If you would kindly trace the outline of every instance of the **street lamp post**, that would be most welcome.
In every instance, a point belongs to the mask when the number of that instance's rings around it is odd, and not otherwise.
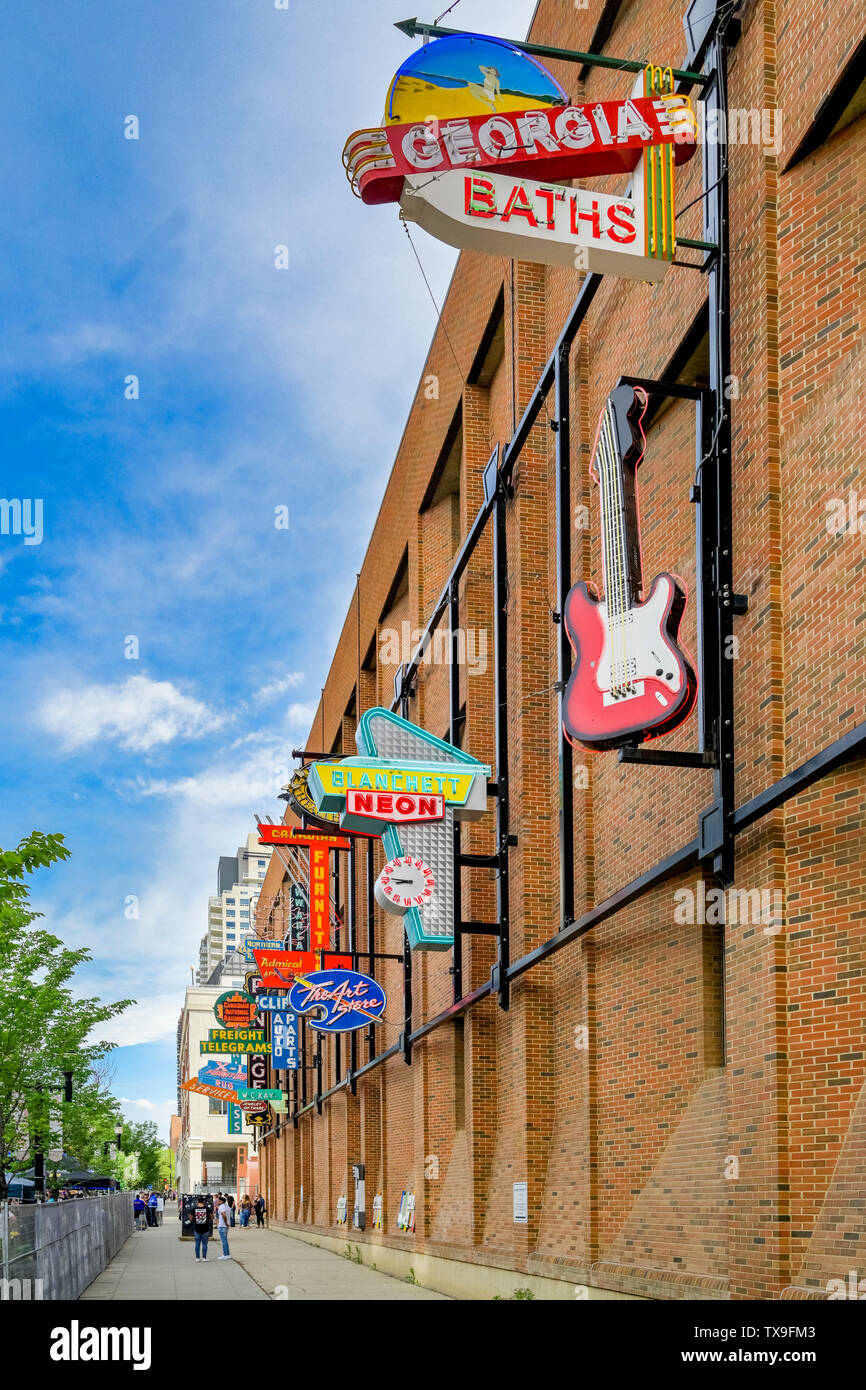
[[[122,1152],[121,1144],[123,1129],[123,1124],[119,1122],[115,1124],[114,1130],[116,1139],[116,1147],[118,1158]],[[117,1179],[119,1188],[121,1184],[121,1179]]]

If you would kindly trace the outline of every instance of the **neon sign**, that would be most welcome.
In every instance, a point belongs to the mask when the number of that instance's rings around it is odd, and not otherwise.
[[[367,827],[370,834],[380,834],[387,824],[413,824],[443,820],[445,813],[445,797],[440,794],[420,794],[412,792],[392,792],[350,789],[346,792],[346,810],[341,819],[345,827]]]
[[[677,637],[687,597],[684,582],[671,572],[657,575],[648,593],[644,595],[637,500],[636,471],[645,451],[642,422],[648,404],[645,391],[623,384],[612,392],[601,415],[593,453],[593,476],[599,488],[604,584],[604,597],[582,580],[571,588],[564,606],[564,625],[575,654],[575,663],[563,699],[563,729],[568,738],[592,749],[610,749],[660,736],[680,725],[695,707],[698,684],[694,665]]]
[[[409,855],[429,868],[441,892],[414,894],[412,906],[399,905],[408,940],[413,949],[447,949],[454,940],[454,820],[474,821],[487,813],[489,765],[386,709],[376,707],[363,712],[356,733],[357,756],[312,765],[308,785],[317,808],[341,813],[340,823],[363,826],[367,834],[380,833],[389,861]],[[418,809],[418,816],[402,822],[397,809],[403,797],[412,798]],[[442,798],[442,818],[427,819],[428,807],[424,799]],[[385,904],[377,889],[378,902]],[[365,807],[359,817],[357,807]]]
[[[320,955],[315,951],[263,950],[257,948],[254,952],[263,985],[267,989],[279,989],[291,984],[298,975],[320,967]],[[331,956],[336,966],[351,966],[353,959],[349,956]],[[271,1005],[260,1005],[264,1010],[270,1009]],[[283,995],[281,1007],[285,1007],[285,999]]]
[[[236,990],[232,990],[222,994],[218,997],[214,1005],[214,1014],[218,1022],[225,1027],[250,1026],[255,1018],[257,1011],[255,1000],[247,993]]]
[[[673,198],[674,168],[692,157],[696,147],[694,117],[688,97],[674,91],[673,72],[650,65],[623,99],[574,105],[554,77],[532,57],[501,40],[478,35],[455,35],[429,42],[400,68],[389,91],[383,127],[355,132],[346,143],[342,159],[353,190],[366,204],[399,203],[402,215],[453,247],[654,281],[661,278],[673,258],[675,244]],[[616,173],[633,175],[630,192],[615,197],[562,187],[567,181]]]
[[[287,1003],[290,1009],[299,1014],[312,1013],[308,1021],[311,1027],[324,1032],[345,1032],[366,1026],[380,1018],[386,1005],[386,994],[372,978],[350,969],[317,971],[296,981],[289,992]]]

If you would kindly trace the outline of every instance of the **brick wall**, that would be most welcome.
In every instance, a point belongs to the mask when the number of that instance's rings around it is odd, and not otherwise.
[[[794,1285],[822,1290],[829,1278],[846,1277],[864,1240],[864,765],[844,767],[739,837],[735,886],[777,895],[782,922],[719,924],[684,919],[678,905],[702,886],[697,870],[660,886],[515,982],[508,1013],[488,998],[414,1047],[411,1067],[397,1056],[265,1141],[272,1218],[336,1235],[336,1197],[352,1193],[351,1162],[366,1163],[368,1231],[350,1237],[662,1298],[772,1298]],[[743,35],[730,60],[730,106],[783,112],[779,148],[740,143],[730,149],[734,587],[751,599],[734,647],[738,802],[746,801],[862,720],[866,682],[862,596],[866,534],[827,529],[835,499],[863,498],[862,274],[858,279],[864,155],[863,119],[841,130],[804,162],[784,168],[858,38],[857,6],[774,1],[746,6]],[[481,475],[493,444],[509,439],[580,286],[577,274],[466,253],[460,259],[424,370],[330,669],[309,745],[350,750],[358,709],[391,702],[396,662],[383,658],[382,630],[422,627],[483,497]],[[553,432],[544,411],[522,454],[508,511],[508,709],[514,850],[509,864],[513,956],[529,950],[559,929]],[[704,277],[675,267],[658,287],[606,278],[572,349],[572,509],[587,508],[573,535],[573,578],[600,580],[597,499],[588,474],[596,416],[620,373],[659,376],[704,305]],[[575,910],[582,912],[692,838],[711,789],[707,771],[621,766],[612,754],[575,754]],[[679,401],[654,420],[639,475],[644,578],[672,569],[694,590],[694,515],[687,498],[695,467],[694,409]],[[461,626],[487,638],[488,668],[458,672],[465,748],[494,765],[492,555],[489,526],[459,587]],[[682,4],[658,0],[623,5],[607,51],[680,63]],[[535,40],[587,49],[594,22],[592,11],[541,0],[532,29]],[[413,1026],[451,1002],[450,954],[415,955]],[[423,666],[409,716],[440,736],[449,726],[449,668]],[[393,1046],[402,1027],[401,963],[383,960],[376,971],[390,998],[376,1050]],[[463,870],[464,917],[491,921],[496,886],[488,870]],[[597,68],[580,87],[575,65],[557,64],[556,74],[579,100],[620,95],[622,77]],[[486,981],[495,952],[488,936],[463,940],[463,992]],[[467,381],[499,295],[504,305],[501,360]],[[493,850],[492,816],[462,829],[462,848],[479,854]],[[401,923],[376,911],[376,950],[401,953]],[[437,472],[457,418],[459,464],[446,487]],[[402,1190],[416,1192],[416,1233],[396,1230]],[[280,886],[275,857],[265,880],[258,925],[263,928]],[[363,855],[356,864],[359,947],[367,948]],[[699,157],[677,182],[680,207],[700,192]],[[529,1185],[529,1222],[513,1222],[512,1183]],[[665,747],[694,747],[694,719],[665,741]],[[685,646],[694,648],[696,609],[690,598],[682,628]],[[701,236],[699,206],[677,224],[681,235]],[[376,651],[358,692],[358,611],[362,655]],[[384,1195],[383,1231],[370,1230],[374,1195]],[[333,1040],[325,1043],[329,1084],[339,1081]]]

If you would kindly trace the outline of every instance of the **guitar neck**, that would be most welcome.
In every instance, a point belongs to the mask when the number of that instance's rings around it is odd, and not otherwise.
[[[636,500],[635,470],[640,456],[625,458],[622,443],[622,423],[617,418],[617,403],[611,398],[602,414],[597,441],[594,464],[599,486],[603,547],[603,582],[609,613],[613,616],[627,612],[642,596],[642,569]],[[633,447],[627,451],[631,457],[637,452]]]

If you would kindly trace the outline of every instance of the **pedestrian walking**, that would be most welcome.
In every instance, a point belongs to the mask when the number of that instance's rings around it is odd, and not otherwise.
[[[145,1215],[146,1209],[146,1205],[140,1193],[136,1193],[133,1204],[134,1210],[135,1225],[138,1230],[145,1230],[146,1220]]]
[[[259,1193],[256,1198],[254,1205],[256,1217],[257,1227],[264,1227],[264,1217],[266,1210],[266,1205],[264,1197]]]
[[[161,1227],[163,1225],[165,1205],[165,1201],[162,1195],[157,1194],[157,1198],[156,1207],[157,1225]]]
[[[242,1228],[248,1228],[252,1211],[252,1205],[248,1194],[245,1194],[242,1200],[240,1208],[240,1223]]]
[[[195,1242],[195,1261],[207,1261],[207,1255],[208,1241],[213,1231],[212,1215],[205,1203],[204,1197],[199,1195],[196,1200],[196,1204],[191,1213],[191,1221]]]
[[[230,1211],[230,1223],[231,1227],[234,1227],[236,1223],[235,1202],[234,1196],[230,1194],[226,1198]]]
[[[218,1194],[217,1229],[222,1245],[222,1253],[217,1259],[231,1259],[228,1240],[228,1230],[230,1225],[231,1211],[227,1200],[222,1194]]]
[[[157,1227],[157,1202],[158,1200],[156,1191],[151,1191],[147,1199],[147,1216],[148,1224],[152,1227]]]

